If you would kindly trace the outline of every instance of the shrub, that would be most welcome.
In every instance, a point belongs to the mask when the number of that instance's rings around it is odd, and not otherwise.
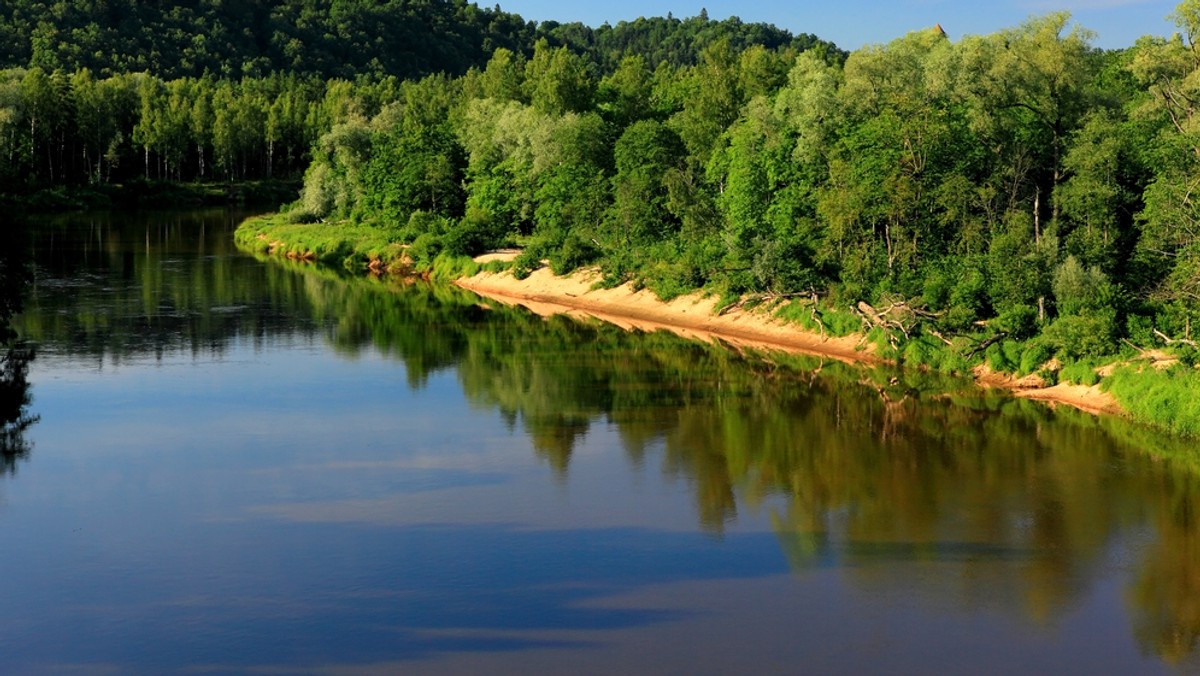
[[[442,242],[434,235],[427,233],[419,236],[413,241],[408,250],[409,256],[415,261],[419,263],[431,263],[442,250]]]
[[[1074,384],[1088,386],[1095,385],[1100,379],[1091,360],[1082,360],[1064,367],[1059,374],[1060,379]]]
[[[1116,319],[1114,310],[1101,310],[1086,314],[1060,317],[1045,330],[1044,337],[1057,351],[1064,360],[1070,361],[1111,354],[1115,348]]]
[[[525,250],[513,261],[511,269],[513,276],[518,280],[527,278],[532,272],[542,266],[540,258],[537,254],[536,250],[530,248]]]
[[[1014,339],[1025,339],[1036,335],[1038,312],[1035,307],[1023,304],[1017,304],[1007,308],[994,320],[988,325],[999,331],[1005,332]]]
[[[1017,364],[1010,360],[1001,343],[994,343],[989,346],[985,352],[985,358],[988,365],[992,370],[999,372],[1010,372],[1016,370]]]
[[[1052,347],[1043,341],[1037,340],[1026,343],[1025,347],[1020,356],[1018,371],[1018,375],[1026,375],[1034,372],[1041,368],[1052,356],[1053,352]]]

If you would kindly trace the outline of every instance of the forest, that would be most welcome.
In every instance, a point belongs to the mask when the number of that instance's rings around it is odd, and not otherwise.
[[[369,119],[400,98],[400,82],[432,74],[461,75],[484,68],[497,48],[528,57],[539,42],[567,46],[586,57],[592,79],[616,68],[616,54],[640,54],[649,62],[682,66],[697,63],[703,47],[722,39],[738,46],[761,45],[771,49],[819,49],[844,57],[832,44],[762,24],[746,24],[735,18],[715,22],[707,17],[642,19],[594,29],[579,24],[529,23],[518,16],[464,2],[245,2],[139,3],[117,0],[110,2],[0,2],[0,195],[23,196],[43,190],[117,185],[135,181],[240,181],[299,176],[309,164],[311,147],[336,124],[351,119]]]

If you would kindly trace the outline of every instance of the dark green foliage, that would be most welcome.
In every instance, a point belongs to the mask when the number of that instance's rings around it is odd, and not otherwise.
[[[349,78],[364,74],[416,77],[438,71],[461,73],[484,62],[495,47],[524,48],[533,43],[534,27],[516,15],[455,0],[424,3],[404,0],[332,2],[313,0],[243,0],[235,3],[207,0],[185,3],[167,3],[114,0],[100,4],[78,0],[57,3],[52,13],[44,3],[27,1],[7,2],[0,16],[0,62],[8,66],[35,66],[73,70],[88,68],[99,74],[146,72],[169,78],[201,75],[206,72],[225,77],[257,77],[273,72]]]
[[[1038,315],[1036,307],[1025,305],[1012,305],[988,324],[988,325],[1012,338],[1020,340],[1032,337],[1038,330],[1037,321]]]
[[[1000,372],[1014,372],[1017,368],[1018,364],[1013,362],[1011,358],[1011,351],[1005,350],[1002,343],[992,343],[985,352],[986,364],[995,371]]]
[[[727,40],[738,52],[758,44],[770,50],[817,51],[834,62],[845,61],[846,54],[833,44],[809,34],[794,35],[775,26],[759,23],[745,23],[735,17],[722,21],[713,21],[703,14],[687,19],[668,17],[642,17],[630,22],[622,21],[613,26],[606,24],[598,28],[591,28],[578,23],[563,24],[553,21],[544,21],[538,28],[539,35],[546,37],[552,44],[563,45],[586,55],[605,72],[615,71],[625,55],[635,55],[652,66],[663,62],[675,68],[697,64],[702,51],[716,41]]]
[[[1093,356],[1112,354],[1115,350],[1117,327],[1115,313],[1111,311],[1102,311],[1091,314],[1062,316],[1052,323],[1044,330],[1043,335],[1048,344],[1053,346],[1061,357],[1068,360],[1075,360]]]

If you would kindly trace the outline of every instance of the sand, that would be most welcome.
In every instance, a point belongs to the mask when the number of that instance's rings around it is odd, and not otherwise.
[[[597,318],[625,328],[648,331],[667,330],[687,338],[710,342],[718,340],[744,347],[780,350],[826,357],[849,363],[881,363],[881,359],[868,349],[860,336],[830,338],[775,319],[767,313],[736,309],[719,316],[714,313],[717,298],[693,293],[664,303],[648,290],[634,290],[630,284],[610,289],[593,289],[599,275],[593,271],[582,271],[562,278],[544,268],[540,268],[521,281],[507,272],[495,273],[483,272],[456,282],[459,286],[499,302],[521,305],[542,316],[558,314]],[[1067,405],[1095,414],[1121,415],[1124,411],[1112,396],[1098,388],[1064,384],[1044,388],[1038,378],[1013,379],[977,368],[975,376],[981,386],[1007,388],[1017,396],[1049,403]]]
[[[800,352],[850,362],[875,362],[879,360],[863,349],[857,337],[827,338],[775,320],[765,314],[735,310],[719,316],[714,313],[717,298],[692,294],[664,303],[648,290],[634,291],[630,284],[610,289],[592,289],[599,276],[594,272],[581,272],[565,277],[557,277],[548,269],[542,267],[523,280],[518,280],[508,273],[481,273],[455,283],[485,297],[512,304],[520,304],[541,315],[564,314],[599,318],[627,329],[666,330],[688,338],[709,341],[719,340],[737,345]]]

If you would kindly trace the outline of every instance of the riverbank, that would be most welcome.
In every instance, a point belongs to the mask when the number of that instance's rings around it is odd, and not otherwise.
[[[749,310],[737,308],[717,314],[717,297],[697,292],[664,302],[648,289],[635,289],[632,282],[610,289],[596,288],[599,275],[593,271],[580,271],[562,278],[543,267],[520,279],[506,269],[521,252],[509,251],[474,258],[435,256],[393,243],[385,231],[366,225],[343,224],[333,230],[322,224],[292,223],[279,214],[249,219],[236,231],[238,245],[256,253],[313,261],[350,270],[369,271],[374,274],[420,274],[444,279],[498,302],[523,305],[542,315],[565,314],[594,317],[627,328],[645,330],[665,329],[689,338],[729,343],[737,346],[800,352],[851,363],[886,363],[894,360],[877,354],[861,332],[837,337],[777,317],[761,307]],[[1178,426],[1158,415],[1130,413],[1139,402],[1122,399],[1099,385],[1044,381],[1042,374],[1019,376],[994,371],[983,365],[970,368],[964,361],[962,365],[981,387],[1006,390],[1019,397],[1076,408],[1092,414],[1127,416],[1171,430]],[[1051,381],[1058,381],[1058,369],[1052,370]]]
[[[716,315],[716,296],[693,293],[665,303],[648,290],[635,290],[630,283],[614,288],[595,288],[598,273],[585,271],[561,278],[543,267],[521,280],[506,272],[481,272],[459,279],[455,283],[482,296],[504,303],[521,305],[543,316],[558,314],[594,317],[626,328],[650,331],[664,329],[685,337],[708,341],[718,340],[749,348],[777,349],[827,357],[849,363],[884,363],[860,335],[832,337],[785,322],[764,311],[737,309]],[[1096,385],[1089,386],[1061,383],[1046,388],[1038,378],[1017,378],[992,372],[985,367],[972,371],[979,386],[1007,389],[1016,396],[1041,401],[1051,405],[1067,405],[1097,415],[1127,415],[1126,411],[1113,396]]]

